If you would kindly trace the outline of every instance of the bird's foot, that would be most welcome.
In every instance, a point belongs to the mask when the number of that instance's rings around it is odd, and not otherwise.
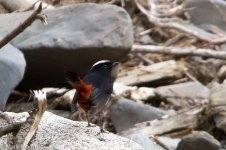
[[[102,133],[107,133],[106,129],[105,131],[101,126],[100,128],[100,132],[96,135],[100,135]]]
[[[89,123],[88,123],[87,127],[95,127],[95,125],[93,125]]]
[[[106,133],[106,131],[102,128],[100,128],[100,132],[102,133]]]

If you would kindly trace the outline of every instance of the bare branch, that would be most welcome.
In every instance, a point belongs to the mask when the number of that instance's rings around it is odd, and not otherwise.
[[[34,91],[34,100],[33,107],[34,107],[31,113],[30,112],[30,117],[28,117],[25,124],[22,125],[16,136],[17,142],[16,144],[19,146],[22,145],[22,150],[26,150],[27,147],[30,141],[34,135],[37,129],[41,119],[46,109],[47,105],[46,93],[41,91]]]
[[[40,3],[39,7],[22,23],[11,32],[1,39],[0,44],[0,49],[14,38],[22,32],[35,21],[35,19],[39,18],[40,20],[40,14],[41,15],[43,16],[42,11],[42,3]],[[44,24],[48,21],[46,21],[46,17],[42,17],[41,18],[42,18],[41,20]]]
[[[226,52],[222,51],[215,51],[211,49],[206,49],[191,47],[187,48],[169,47],[162,46],[148,45],[133,45],[132,50],[132,51],[137,52],[147,52],[163,54],[167,54],[179,56],[197,56],[211,58],[221,59],[226,60]]]

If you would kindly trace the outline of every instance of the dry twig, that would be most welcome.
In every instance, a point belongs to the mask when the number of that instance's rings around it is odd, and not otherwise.
[[[37,129],[41,119],[46,109],[47,105],[46,93],[41,91],[33,91],[34,93],[34,107],[32,113],[30,113],[30,117],[27,118],[26,122],[21,128],[18,132],[16,136],[17,140],[17,145],[22,145],[22,150],[26,150],[27,147],[30,141],[34,135]]]
[[[159,145],[165,150],[170,150],[165,144],[158,140],[158,139],[155,135],[151,135],[150,138],[152,138],[153,141]]]
[[[39,5],[37,10],[36,10],[22,23],[11,32],[1,39],[0,44],[0,49],[4,46],[14,38],[22,32],[36,20],[37,18],[41,20],[43,24],[47,24],[47,20],[46,16],[42,13],[42,3],[39,4],[41,5]]]
[[[30,113],[30,116],[25,120],[27,121],[19,122],[11,122],[7,124],[10,124],[0,128],[0,137],[9,133],[13,132],[15,136],[16,137],[13,137],[15,141],[13,143],[12,142],[13,146],[17,147],[21,150],[26,150],[27,146],[34,135],[38,127],[38,125],[45,111],[47,106],[46,93],[41,91],[34,91],[34,97],[33,109]],[[5,115],[0,114],[0,117],[4,119],[5,117]]]
[[[213,58],[226,60],[226,52],[222,51],[215,51],[210,49],[206,49],[191,47],[187,48],[169,47],[162,46],[148,45],[133,45],[132,50],[132,51],[137,52],[148,52],[152,53],[167,54],[179,56],[197,56],[209,58]]]
[[[149,59],[145,57],[145,56],[140,53],[136,53],[138,54],[136,56],[146,65],[150,65],[155,63],[153,62]]]

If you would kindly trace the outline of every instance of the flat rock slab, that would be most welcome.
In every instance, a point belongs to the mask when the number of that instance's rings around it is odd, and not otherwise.
[[[156,94],[167,101],[175,106],[175,107],[180,108],[185,108],[185,107],[203,103],[208,100],[210,94],[210,90],[206,87],[200,83],[195,81],[191,81],[191,82],[182,83],[178,84],[165,86],[159,87],[155,89]]]
[[[0,95],[0,110],[2,110],[3,111],[8,98],[11,92],[18,84],[22,79],[25,71],[26,65],[25,59],[23,53],[18,49],[9,44],[7,44],[7,45],[0,49],[0,88],[1,86]]]
[[[23,51],[28,65],[24,79],[20,86],[20,87],[33,88],[38,88],[46,86],[60,86],[65,85],[64,78],[64,70],[72,70],[76,71],[81,75],[87,72],[93,63],[99,60],[103,59],[120,60],[128,53],[133,43],[133,33],[132,22],[127,12],[123,8],[112,5],[100,5],[92,3],[82,4],[72,5],[54,9],[48,10],[44,13],[48,16],[48,26],[43,26],[39,20],[35,21],[32,25],[12,41],[12,44]],[[31,14],[31,12],[20,13],[4,14],[0,15],[1,24],[0,25],[0,35],[4,35],[10,31]]]
[[[26,149],[31,150],[41,149],[44,150],[101,150],[142,150],[141,146],[134,142],[126,138],[121,137],[110,133],[100,133],[99,135],[100,128],[96,126],[91,127],[87,127],[87,122],[78,122],[66,119],[55,115],[49,112],[45,112],[43,117],[38,127],[38,129],[34,137],[30,142],[29,147]],[[3,136],[0,140],[1,149],[7,149],[6,143],[7,141],[7,136]],[[24,113],[19,114],[10,114],[19,120],[23,120]]]

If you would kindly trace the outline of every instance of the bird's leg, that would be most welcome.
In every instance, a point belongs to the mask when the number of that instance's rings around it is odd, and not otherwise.
[[[87,127],[90,127],[91,126],[89,118],[88,112],[85,112],[87,121],[88,123]]]
[[[103,112],[100,112],[98,116],[98,124],[100,128],[100,133],[105,133],[106,131],[104,129],[104,124],[105,118],[103,114]]]

